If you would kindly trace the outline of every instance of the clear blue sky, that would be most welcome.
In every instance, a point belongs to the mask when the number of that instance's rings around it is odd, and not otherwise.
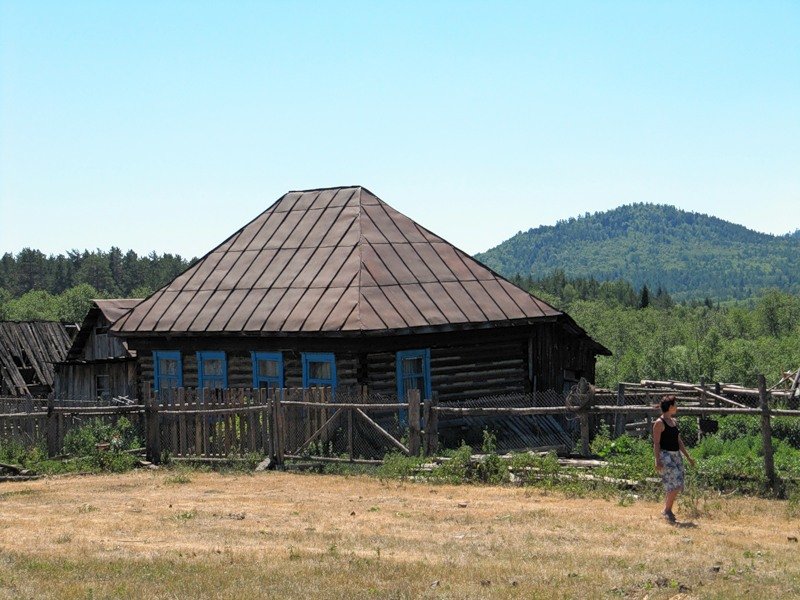
[[[37,2],[0,0],[0,253],[33,246],[49,253],[100,247],[201,255],[290,189],[362,184],[403,212],[470,253],[485,250],[523,229],[632,202],[668,203],[781,235],[800,227],[800,2],[345,2]]]

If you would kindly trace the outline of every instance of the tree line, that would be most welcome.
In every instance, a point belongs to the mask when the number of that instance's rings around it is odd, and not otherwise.
[[[58,320],[68,322],[80,322],[85,314],[92,298],[138,297],[143,298],[164,285],[187,268],[192,262],[178,255],[151,253],[140,257],[133,249],[123,253],[119,248],[113,247],[108,251],[69,250],[66,254],[46,255],[37,249],[25,248],[16,254],[6,253],[0,259],[0,320]]]
[[[600,282],[591,278],[570,278],[559,270],[541,279],[517,278],[517,283],[561,310],[568,312],[591,336],[612,351],[613,355],[598,357],[596,380],[599,386],[614,388],[618,382],[648,379],[725,382],[756,386],[758,373],[764,373],[774,384],[784,371],[800,369],[800,296],[775,289],[765,291],[761,296],[744,301],[720,303],[707,298],[675,302],[662,287],[651,293],[646,286],[636,289],[628,282],[621,280]]]

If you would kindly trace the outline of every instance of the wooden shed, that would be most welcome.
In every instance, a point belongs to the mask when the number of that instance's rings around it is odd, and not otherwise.
[[[109,335],[109,326],[139,303],[142,299],[105,299],[94,300],[64,360],[56,365],[55,392],[58,398],[89,401],[98,398],[107,399],[124,396],[136,398],[138,387],[136,352],[129,349],[124,338]]]
[[[25,397],[46,397],[52,390],[54,379],[54,364],[64,359],[70,344],[70,337],[64,324],[57,322],[33,321],[19,322],[8,321],[0,323],[0,396]]]
[[[289,192],[174,279],[116,321],[110,331],[126,339],[130,349],[137,352],[141,379],[160,391],[180,386],[204,388],[267,386],[291,387],[329,386],[335,389],[365,385],[373,392],[402,397],[409,388],[419,388],[425,398],[435,391],[442,402],[550,388],[560,389],[582,377],[593,381],[596,355],[609,352],[585,333],[569,316],[523,290],[383,202],[365,188],[357,186]]]

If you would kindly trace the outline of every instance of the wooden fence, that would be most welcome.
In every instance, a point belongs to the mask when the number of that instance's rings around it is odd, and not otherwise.
[[[157,463],[165,453],[172,458],[218,460],[251,453],[269,456],[279,466],[289,459],[378,463],[390,449],[408,455],[434,455],[438,452],[440,416],[490,416],[559,415],[580,421],[581,454],[589,455],[592,418],[610,419],[617,435],[623,433],[632,418],[648,426],[659,413],[657,403],[669,390],[622,384],[616,392],[602,391],[580,397],[580,402],[571,402],[568,396],[562,406],[537,406],[532,396],[530,406],[507,406],[449,403],[440,405],[435,398],[421,399],[417,390],[411,390],[402,403],[392,397],[370,395],[365,388],[355,393],[336,392],[335,398],[330,389],[290,389],[276,390],[242,389],[208,390],[176,389],[163,398],[147,389],[144,403],[126,406],[104,405],[68,405],[67,401],[0,399],[0,443],[45,444],[51,457],[63,452],[64,439],[69,430],[96,417],[112,421],[125,415],[138,426],[144,440],[148,459]],[[765,471],[770,486],[776,486],[771,433],[772,416],[800,417],[800,410],[770,407],[771,395],[787,401],[785,396],[767,390],[763,376],[759,376],[758,407],[750,406],[691,383],[691,398],[683,397],[680,414],[704,417],[738,414],[760,417]]]

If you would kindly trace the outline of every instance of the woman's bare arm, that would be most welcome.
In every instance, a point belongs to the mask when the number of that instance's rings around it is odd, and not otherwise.
[[[679,433],[678,439],[680,452],[684,455],[691,464],[694,465],[695,463],[694,459],[691,457],[686,449],[681,436]]]
[[[653,426],[653,445],[655,457],[655,462],[657,471],[661,471],[663,467],[661,460],[660,451],[660,440],[664,427],[664,425],[659,418]]]

